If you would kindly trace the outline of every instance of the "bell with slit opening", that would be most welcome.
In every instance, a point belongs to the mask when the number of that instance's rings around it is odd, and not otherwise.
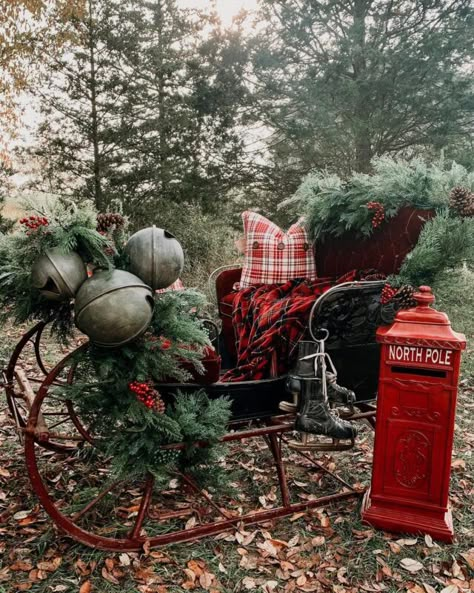
[[[180,243],[172,234],[163,229],[153,226],[141,230],[132,235],[126,244],[125,251],[129,259],[129,270],[140,278],[154,290],[167,288],[179,278],[184,265],[184,254]]]
[[[53,249],[47,251],[34,262],[31,272],[31,282],[34,287],[38,289],[43,296],[49,300],[60,301],[73,298],[80,287],[87,278],[87,272],[85,264],[79,254],[75,252],[64,253],[57,249]]]
[[[76,296],[75,305],[75,322],[77,327],[97,345],[108,348],[118,347],[134,340],[144,333],[150,324],[152,319],[154,302],[151,289],[141,279],[130,273],[122,270],[100,270],[84,282]]]

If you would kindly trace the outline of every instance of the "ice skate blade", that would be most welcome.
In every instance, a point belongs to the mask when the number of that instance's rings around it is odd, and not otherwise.
[[[292,449],[299,451],[341,451],[348,450],[354,447],[355,443],[355,440],[341,442],[339,439],[332,439],[332,442],[325,442],[312,439],[311,441],[309,433],[302,433],[302,440],[292,440],[288,442],[288,446]]]

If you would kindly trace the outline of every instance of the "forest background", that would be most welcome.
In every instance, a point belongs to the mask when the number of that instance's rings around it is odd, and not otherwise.
[[[183,243],[187,254],[186,282],[200,285],[211,270],[236,258],[231,235],[240,227],[239,212],[250,206],[286,226],[293,222],[276,205],[293,194],[310,171],[325,171],[347,177],[356,172],[370,173],[377,157],[456,161],[471,170],[474,166],[473,9],[471,1],[313,0],[0,0],[0,56],[1,196],[16,205],[24,194],[69,196],[74,200],[92,199],[99,210],[117,210],[128,216],[133,229],[154,223],[175,233]]]

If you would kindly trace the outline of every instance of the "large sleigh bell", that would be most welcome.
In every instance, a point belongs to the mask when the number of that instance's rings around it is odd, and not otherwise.
[[[64,253],[58,250],[49,250],[38,258],[32,266],[31,277],[31,281],[33,286],[38,289],[46,299],[59,301],[74,297],[79,288],[87,278],[86,266],[81,258],[76,252]]]
[[[153,296],[150,288],[139,278],[128,272],[120,270],[98,271],[82,285],[76,296],[75,305],[75,321],[78,328],[96,344],[105,347],[117,347],[133,340],[145,332],[151,322],[153,311]]]
[[[175,282],[181,273],[184,265],[184,255],[182,247],[176,238],[166,230],[153,226],[141,230],[132,235],[126,245],[125,251],[129,258],[129,268],[131,272],[139,277],[154,290],[166,288]]]

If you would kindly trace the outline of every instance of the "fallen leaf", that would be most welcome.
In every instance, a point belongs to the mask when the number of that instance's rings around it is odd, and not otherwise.
[[[304,574],[297,578],[296,583],[297,585],[301,587],[301,586],[305,585],[307,581],[307,578]]]
[[[399,554],[401,550],[401,546],[395,542],[391,541],[389,541],[388,544],[391,550],[394,554]]]
[[[409,588],[408,591],[408,593],[425,593],[424,589],[420,586],[415,584],[414,586]]]
[[[264,540],[266,541],[257,543],[257,547],[263,551],[264,553],[264,558],[266,553],[267,556],[268,555],[272,556],[276,558],[278,557],[278,549],[272,544],[270,540]]]
[[[262,591],[265,593],[271,593],[275,590],[278,585],[278,582],[276,581],[268,581],[262,585]]]
[[[459,565],[455,559],[451,567],[451,570],[453,577],[457,578],[458,577],[462,574],[461,571],[461,569]]]
[[[187,562],[187,567],[198,577],[202,575],[206,568],[206,565],[204,561],[200,560],[191,560]]]
[[[24,571],[29,572],[33,567],[31,563],[32,562],[27,561],[17,560],[16,562],[9,566],[10,570],[13,571]]]
[[[473,570],[474,570],[474,548],[470,548],[467,552],[463,553],[460,554],[462,558],[466,561],[469,567]]]
[[[463,459],[456,459],[452,461],[451,466],[454,469],[459,469],[457,468],[465,469],[466,467],[466,461]]]
[[[130,566],[131,563],[130,556],[127,555],[129,554],[123,553],[119,555],[119,560],[121,565],[124,566]]]
[[[425,544],[426,544],[428,548],[432,548],[435,545],[432,538],[429,534],[426,534],[424,540],[425,538]]]
[[[90,580],[86,580],[81,586],[79,590],[79,593],[91,593],[92,589],[92,585]]]
[[[103,578],[109,582],[113,584],[119,585],[120,583],[117,578],[107,571],[105,565],[102,569],[101,573]]]
[[[244,577],[243,581],[242,579],[242,584],[247,590],[251,590],[255,589],[257,585],[255,580],[253,578],[249,577]]]
[[[419,561],[409,558],[405,558],[401,560],[400,565],[406,570],[411,573],[415,573],[423,569],[423,563],[422,565]]]
[[[435,588],[432,586],[426,583],[423,583],[423,586],[426,592],[427,593],[437,593]]]
[[[82,559],[78,559],[75,564],[76,569],[82,576],[86,576],[90,574],[90,570],[87,565]]]
[[[13,515],[13,519],[17,521],[19,521],[29,517],[32,512],[31,510],[25,510],[17,512]]]
[[[185,526],[185,530],[190,529],[194,527],[196,525],[197,521],[195,516],[193,516],[186,522]]]
[[[200,576],[199,579],[199,583],[202,588],[206,590],[209,590],[215,578],[215,575],[211,573],[207,572],[203,572]]]
[[[440,593],[457,593],[459,592],[459,588],[457,586],[453,585],[449,585],[441,590]]]
[[[54,559],[50,561],[46,561],[38,562],[37,564],[37,568],[43,571],[49,572],[53,572],[57,570],[61,564],[62,562],[62,558],[60,557],[55,557]]]
[[[194,584],[195,581],[197,576],[194,572],[194,571],[188,568],[186,568],[182,571],[186,574],[188,581]]]
[[[396,543],[402,546],[412,546],[417,544],[418,540],[415,538],[409,538],[407,539],[402,539],[396,540]]]

